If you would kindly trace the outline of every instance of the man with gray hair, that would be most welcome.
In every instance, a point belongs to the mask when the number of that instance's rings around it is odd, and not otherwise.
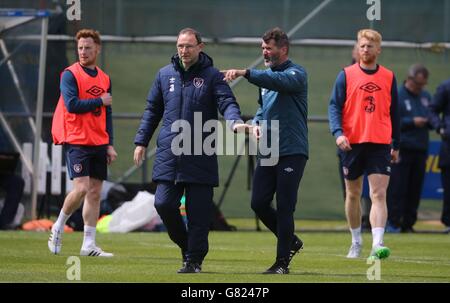
[[[403,84],[399,89],[398,95],[399,105],[399,111],[401,120],[400,153],[399,162],[392,165],[392,169],[387,198],[388,214],[388,223],[386,229],[387,232],[395,233],[402,232],[414,232],[413,226],[417,219],[417,215],[425,173],[425,169],[429,139],[429,130],[431,126],[428,122],[428,106],[431,101],[431,95],[423,89],[427,83],[429,73],[426,67],[421,64],[414,64],[409,69],[407,78]]]
[[[168,232],[169,237],[181,250],[183,265],[177,273],[200,273],[203,261],[209,250],[208,237],[213,206],[213,188],[219,185],[217,153],[208,154],[202,147],[211,133],[205,126],[208,121],[217,121],[219,111],[230,124],[233,131],[245,131],[249,128],[242,121],[239,106],[234,95],[219,70],[214,67],[212,58],[203,52],[204,44],[199,33],[190,27],[180,30],[176,44],[177,53],[171,57],[171,63],[159,70],[147,98],[147,104],[134,141],[135,145],[134,160],[136,165],[140,165],[145,156],[147,147],[161,120],[163,120],[158,137],[152,180],[158,184],[155,195],[155,206]],[[192,128],[180,143],[173,144],[182,133],[174,128],[180,120]],[[181,199],[184,194],[186,199],[187,227],[183,221],[179,208]],[[196,143],[194,138],[197,131],[200,135],[200,144]],[[188,147],[179,154],[175,146]],[[194,150],[199,146],[200,151]]]

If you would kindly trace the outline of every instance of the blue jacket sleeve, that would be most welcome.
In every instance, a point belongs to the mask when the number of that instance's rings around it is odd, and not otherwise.
[[[72,73],[68,69],[63,73],[60,85],[60,90],[63,97],[64,103],[68,112],[78,114],[89,112],[94,110],[99,107],[104,105],[101,98],[86,99],[79,99],[78,94],[78,87],[75,78]]]
[[[398,150],[400,146],[400,119],[399,110],[398,93],[396,79],[394,75],[391,90],[391,105],[390,112],[391,116],[392,138],[392,146],[394,150]]]
[[[338,75],[333,88],[331,95],[328,109],[329,125],[332,135],[336,138],[343,135],[342,120],[342,111],[346,98],[346,83],[345,72],[342,70]]]
[[[218,110],[224,117],[228,121],[243,123],[241,116],[240,108],[232,91],[228,84],[223,80],[223,75],[217,71],[214,82],[214,95],[216,102]]]
[[[160,80],[160,74],[159,71],[155,78],[155,80],[151,88],[147,97],[147,104],[142,117],[141,122],[134,140],[135,145],[148,146],[149,142],[157,128],[160,121],[163,115],[164,111],[164,104]]]
[[[113,145],[114,140],[113,135],[113,129],[112,110],[112,106],[107,106],[106,109],[106,130],[109,136],[109,145]],[[112,95],[112,88],[111,79],[110,81],[110,85],[108,90],[106,91]]]
[[[441,114],[445,109],[447,105],[448,100],[450,100],[450,94],[448,90],[447,92],[446,86],[442,84],[437,87],[436,92],[429,106],[429,122],[433,128],[439,132],[440,129],[444,127],[443,119],[441,119]]]
[[[302,69],[290,67],[283,71],[273,71],[269,69],[265,70],[250,69],[248,76],[248,81],[256,86],[265,88],[273,91],[284,92],[288,93],[291,92],[300,92],[304,90],[307,84],[307,77],[306,72]]]
[[[261,97],[261,88],[259,88],[259,95],[258,102],[259,106],[253,119],[252,123],[253,125],[257,125],[261,124],[258,122],[261,120],[263,120],[262,102]]]

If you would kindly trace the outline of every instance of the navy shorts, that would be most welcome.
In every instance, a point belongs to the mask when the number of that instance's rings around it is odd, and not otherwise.
[[[365,173],[368,175],[373,174],[379,174],[390,175],[391,171],[391,146],[386,144],[363,143],[361,144],[351,144],[352,150],[345,152],[341,152],[341,159],[344,178],[348,180],[356,180]]]
[[[103,180],[107,180],[107,146],[104,145],[100,146],[86,146],[66,144],[64,145],[65,151],[67,169],[71,180],[78,177],[89,176],[96,179]]]

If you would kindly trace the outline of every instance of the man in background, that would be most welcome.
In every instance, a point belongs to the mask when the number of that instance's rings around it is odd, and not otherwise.
[[[426,67],[420,64],[414,64],[409,68],[407,78],[403,84],[399,89],[398,95],[399,101],[399,110],[401,130],[400,151],[398,163],[393,163],[387,197],[388,215],[388,223],[385,231],[394,233],[401,232],[414,232],[413,226],[417,219],[417,214],[419,206],[425,173],[426,160],[428,156],[429,134],[430,125],[428,121],[429,112],[428,107],[431,101],[431,95],[424,88],[428,81],[429,72]]]
[[[447,79],[438,86],[435,94],[429,108],[430,110],[430,122],[434,129],[436,129],[442,139],[439,157],[439,161],[438,165],[441,170],[441,178],[444,191],[443,209],[442,212],[441,221],[445,226],[445,232],[450,234],[450,79]]]

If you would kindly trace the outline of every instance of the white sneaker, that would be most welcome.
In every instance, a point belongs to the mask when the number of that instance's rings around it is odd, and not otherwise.
[[[362,248],[362,245],[359,243],[353,243],[350,248],[348,253],[347,258],[358,258],[360,256]]]
[[[101,257],[112,257],[114,256],[113,253],[104,252],[100,247],[94,246],[90,248],[85,250],[83,249],[81,249],[80,254],[82,256]]]
[[[53,224],[51,231],[48,242],[48,247],[51,253],[54,254],[59,254],[61,250],[62,244],[62,239],[63,231],[55,229]]]

